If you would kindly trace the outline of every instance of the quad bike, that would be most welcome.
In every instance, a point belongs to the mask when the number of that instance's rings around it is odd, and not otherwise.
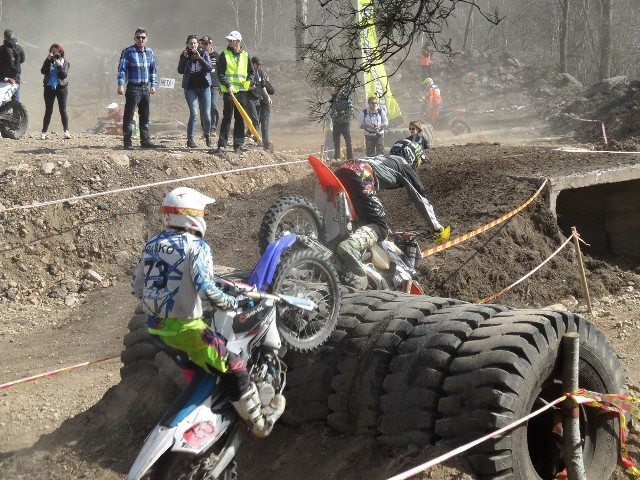
[[[278,239],[268,247],[249,277],[240,272],[218,278],[219,285],[230,294],[247,297],[256,302],[232,311],[216,311],[207,318],[212,328],[227,339],[227,349],[241,356],[247,364],[251,381],[257,386],[263,410],[268,410],[275,396],[285,389],[287,365],[281,360],[287,348],[303,352],[313,350],[326,341],[335,328],[339,311],[340,289],[336,273],[331,264],[316,253],[309,251],[288,252],[289,247],[296,239],[294,234]],[[129,344],[121,356],[126,368],[129,360],[138,357],[143,350],[155,350],[173,358],[177,365],[190,371],[190,381],[146,439],[127,476],[129,480],[144,478],[159,479],[237,479],[235,456],[248,429],[231,404],[227,388],[218,376],[207,373],[190,362],[183,352],[171,348],[147,333],[144,326],[131,332],[125,338],[125,345]]]
[[[20,103],[11,99],[14,94],[19,88],[19,84],[12,84],[8,82],[0,82],[0,134],[3,138],[18,139],[24,135],[28,127],[28,115],[24,106]]]
[[[352,275],[335,252],[339,243],[348,238],[353,230],[353,223],[357,220],[348,193],[330,168],[315,156],[309,156],[309,161],[317,176],[318,184],[313,202],[303,196],[293,195],[282,197],[268,209],[263,218],[259,234],[259,244],[262,251],[273,241],[283,235],[294,233],[298,236],[291,249],[308,249],[320,253],[330,260],[336,268],[343,284],[359,289],[390,290],[423,295],[424,291],[417,280],[417,268],[421,259],[421,249],[417,241],[419,237],[433,238],[433,232],[425,231],[396,232],[364,253],[362,259],[367,277],[357,277]]]

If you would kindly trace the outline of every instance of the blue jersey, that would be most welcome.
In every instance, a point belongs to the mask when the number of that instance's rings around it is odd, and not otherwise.
[[[190,319],[203,317],[202,299],[207,300],[214,305],[222,309],[237,308],[237,302],[235,297],[225,294],[215,283],[213,272],[213,261],[210,247],[203,239],[190,233],[168,229],[161,232],[149,240],[144,249],[139,263],[131,279],[131,290],[134,295],[141,299],[145,313],[158,318],[179,318]]]

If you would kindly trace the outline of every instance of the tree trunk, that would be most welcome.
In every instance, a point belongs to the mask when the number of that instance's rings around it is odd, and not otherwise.
[[[562,0],[561,8],[562,10],[562,15],[560,27],[559,51],[560,55],[560,62],[559,69],[561,73],[567,73],[567,45],[568,21],[569,17],[568,13],[569,9],[569,0]]]
[[[308,0],[296,0],[296,18],[294,30],[295,34],[295,51],[296,61],[307,61],[303,58],[304,52],[304,46],[307,42],[306,35],[306,29],[304,28],[307,24],[308,6]]]
[[[466,52],[467,48],[468,40],[473,12],[475,8],[475,0],[471,3],[469,13],[467,19],[462,49],[463,52]]]
[[[611,76],[611,36],[612,14],[612,9],[611,0],[601,0],[601,20],[600,43],[600,54],[599,79],[602,80]]]

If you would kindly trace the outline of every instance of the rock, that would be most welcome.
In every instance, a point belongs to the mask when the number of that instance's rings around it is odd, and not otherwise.
[[[75,305],[79,302],[78,296],[75,294],[70,294],[65,297],[64,302],[66,306],[71,307]]]
[[[95,283],[99,283],[102,282],[103,278],[102,276],[93,270],[92,269],[88,269],[85,273],[84,278],[90,281]]]
[[[568,311],[567,307],[564,305],[560,303],[556,303],[558,304],[553,304],[542,308],[542,310],[562,311]]]
[[[113,254],[113,257],[117,265],[123,266],[128,265],[131,261],[131,256],[129,252],[125,251],[118,251]]]
[[[41,165],[40,169],[41,173],[47,175],[53,173],[54,170],[56,166],[53,162],[45,162],[45,163]]]
[[[129,167],[130,163],[130,159],[127,154],[121,153],[112,153],[109,157],[112,162],[116,165],[122,167]]]

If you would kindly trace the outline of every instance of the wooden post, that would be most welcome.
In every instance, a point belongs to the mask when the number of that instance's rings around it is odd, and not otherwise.
[[[586,278],[585,270],[577,233],[576,227],[571,227],[573,237],[574,245],[576,252],[576,256],[578,263],[581,281],[586,302],[587,308],[588,313],[592,313],[592,308],[591,301]]]
[[[563,446],[563,453],[568,480],[586,480],[586,475],[583,463],[582,452],[582,446],[580,434],[579,409],[578,405],[573,398],[567,398],[562,404]],[[578,333],[572,332],[564,335],[562,341],[562,382],[563,392],[573,392],[579,388],[579,342],[580,338]]]

